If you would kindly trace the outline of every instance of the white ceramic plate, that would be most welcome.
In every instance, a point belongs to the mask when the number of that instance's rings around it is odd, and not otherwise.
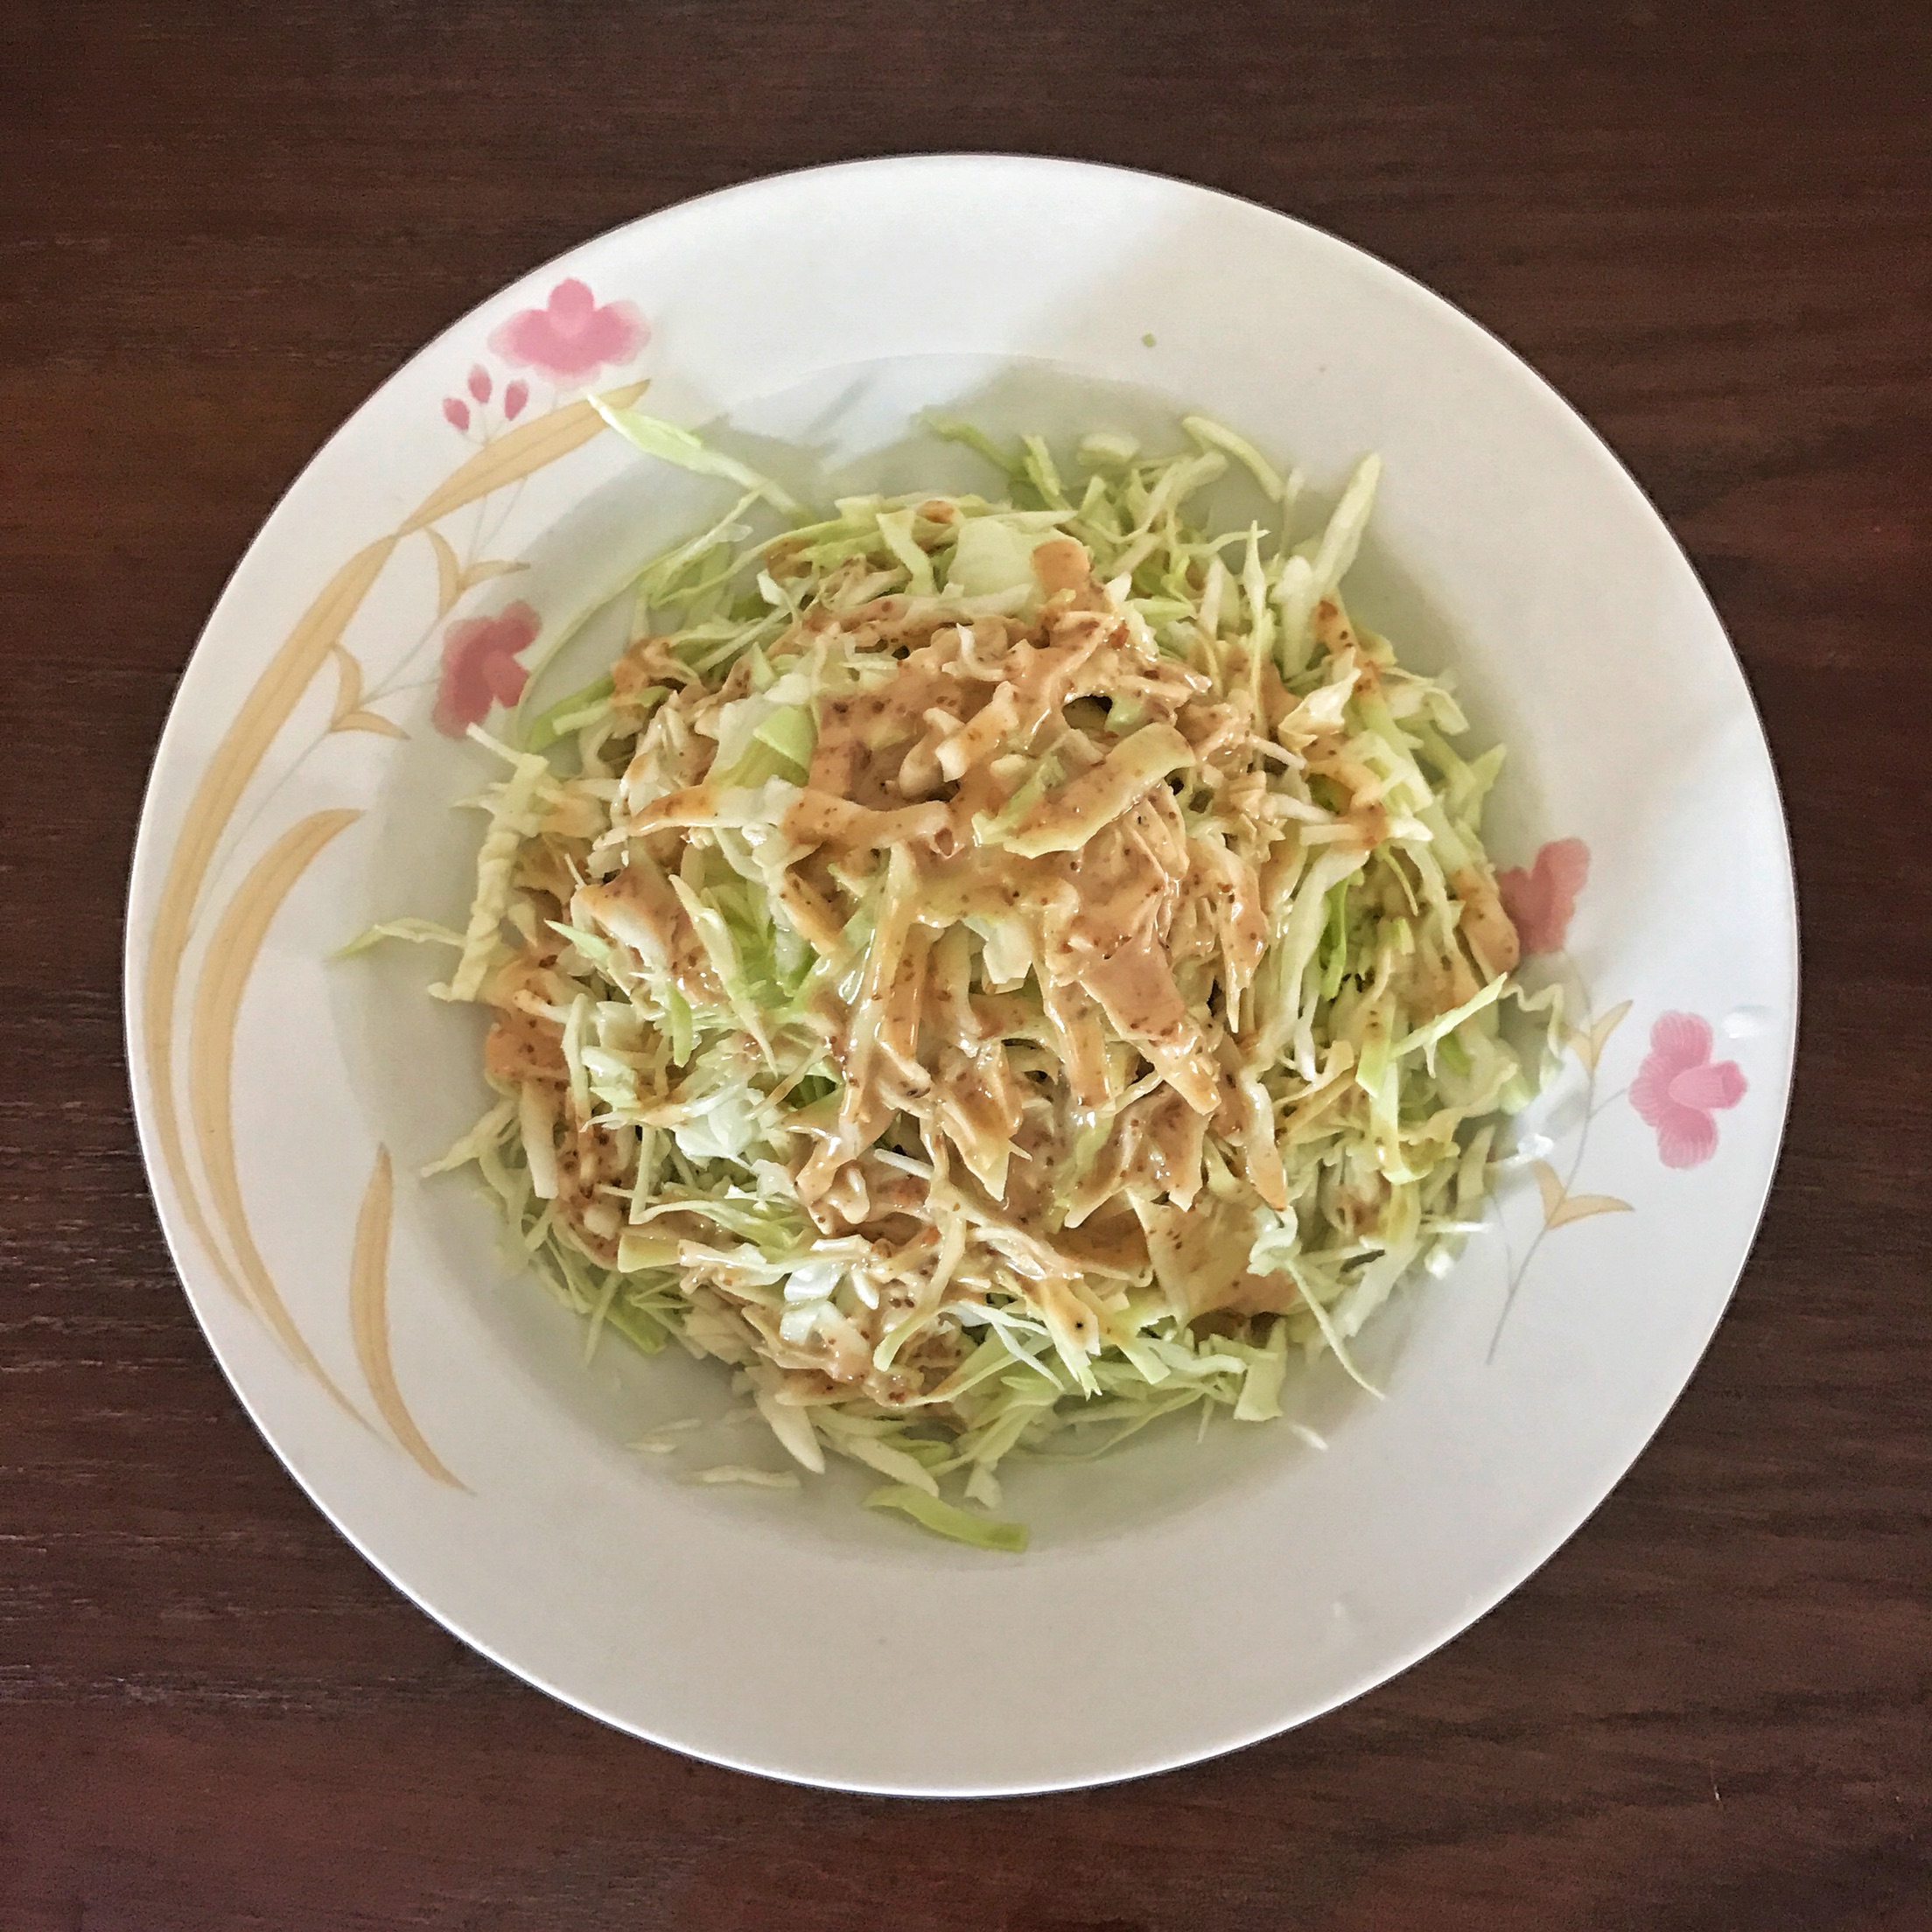
[[[1794,1042],[1796,925],[1774,774],[1746,687],[1711,606],[1664,526],[1592,431],[1522,362],[1441,300],[1351,248],[1267,211],[1179,183],[1055,161],[944,157],[861,164],[767,180],[668,211],[584,246],[494,298],[422,353],[353,416],[276,509],[222,598],[185,678],[156,766],[133,872],[128,1017],[140,1126],[163,1221],[200,1322],[257,1425],[323,1509],[396,1585],[476,1647],[590,1713],[701,1756],[807,1782],[904,1793],[992,1794],[1105,1781],[1200,1758],[1306,1719],[1393,1674],[1470,1623],[1550,1555],[1622,1475],[1684,1384],[1736,1282],[1774,1167]],[[516,670],[514,653],[635,557],[716,510],[721,488],[644,460],[599,428],[583,396],[651,381],[651,407],[755,456],[801,491],[969,480],[972,461],[914,432],[922,406],[972,414],[995,432],[1171,431],[1183,409],[1203,408],[1305,469],[1320,500],[1366,449],[1383,452],[1386,483],[1351,599],[1419,664],[1455,664],[1480,733],[1512,747],[1491,830],[1537,971],[1569,981],[1580,1031],[1491,1222],[1450,1277],[1405,1290],[1363,1338],[1386,1400],[1354,1396],[1330,1362],[1293,1390],[1325,1452],[1284,1427],[1176,1431],[1085,1469],[1018,1471],[1007,1497],[1035,1536],[1022,1558],[956,1549],[853,1505],[859,1472],[791,1496],[681,1482],[718,1444],[658,1460],[624,1446],[663,1419],[727,1406],[716,1368],[607,1347],[584,1368],[578,1323],[502,1262],[490,1211],[469,1186],[414,1178],[479,1109],[478,1016],[421,998],[437,963],[403,948],[334,965],[325,956],[374,917],[461,914],[475,820],[447,807],[480,781],[482,754],[438,731]],[[730,1458],[778,1457],[746,1435]]]

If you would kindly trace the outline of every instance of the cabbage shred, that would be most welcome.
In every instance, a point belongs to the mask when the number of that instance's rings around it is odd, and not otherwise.
[[[1232,431],[1189,418],[1190,451],[1151,459],[1122,438],[1092,438],[1064,472],[1037,438],[1010,452],[950,424],[1001,467],[1003,495],[860,497],[760,543],[736,519],[765,488],[738,465],[718,470],[747,492],[724,522],[640,573],[630,644],[607,675],[542,714],[491,794],[475,905],[444,996],[490,1009],[485,1068],[500,1099],[441,1166],[474,1163],[548,1284],[598,1333],[718,1359],[802,1469],[841,1455],[887,1479],[870,1501],[962,1541],[1012,1550],[1025,1532],[995,1517],[1007,1457],[1085,1457],[1179,1410],[1278,1418],[1290,1352],[1339,1355],[1413,1266],[1452,1253],[1481,1214],[1494,1132],[1534,1083],[1500,1024],[1519,948],[1480,838],[1482,808],[1502,755],[1452,749],[1467,725],[1446,682],[1415,675],[1348,615],[1340,588],[1369,514],[1377,465],[1363,463],[1320,529],[1203,531],[1186,507],[1235,458],[1287,522],[1300,486]],[[701,467],[687,434],[616,411],[614,424],[651,452]]]

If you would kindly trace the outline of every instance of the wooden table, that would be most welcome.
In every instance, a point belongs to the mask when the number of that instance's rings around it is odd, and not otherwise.
[[[1283,1928],[1788,1928],[1932,1927],[1932,1227],[1926,1207],[1932,937],[1925,784],[1932,710],[1932,10],[1918,4],[1344,4],[1190,9],[1163,0],[930,5],[291,0],[283,6],[0,4],[0,630],[6,654],[0,1105],[0,1925],[8,1932],[372,1928],[1282,1932]],[[985,1805],[870,1802],[792,1789],[689,1762],[596,1726],[472,1655],[381,1581],[296,1491],[218,1375],[178,1288],[146,1200],[121,1064],[120,925],[125,865],[150,752],[203,616],[260,519],[323,436],[429,333],[566,243],[675,200],[771,170],[877,151],[965,145],[1104,157],[1228,187],[1332,228],[1429,281],[1522,349],[1611,438],[1683,538],[1726,619],[1766,716],[1793,816],[1807,927],[1804,1047],[1783,1174],[1738,1301],[1686,1397],[1616,1495],[1540,1576],[1446,1651],[1338,1714],[1219,1763],[1102,1793]]]

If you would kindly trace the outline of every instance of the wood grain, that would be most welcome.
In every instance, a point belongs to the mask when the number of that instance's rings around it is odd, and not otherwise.
[[[1927,1202],[1932,922],[1925,746],[1932,716],[1932,15],[1921,0],[1638,5],[1338,0],[1312,5],[738,4],[290,0],[282,7],[0,3],[0,595],[10,714],[0,793],[0,1926],[9,1932],[452,1928],[940,1932],[1365,1932],[1384,1927],[1775,1932],[1932,1926],[1932,1243]],[[566,244],[668,201],[776,168],[938,145],[1074,153],[1189,175],[1316,220],[1431,282],[1524,352],[1603,429],[1675,526],[1715,595],[1754,684],[1786,784],[1806,914],[1806,1025],[1788,1152],[1754,1261],[1704,1368],[1632,1477],[1548,1568],[1470,1634],[1391,1685],[1298,1732],[1213,1765],[1108,1792],[981,1807],[860,1801],[780,1788],[681,1760],[579,1719],[461,1648],[368,1569],[283,1475],[219,1376],[186,1309],[145,1200],[125,1095],[117,954],[126,861],[150,752],[201,619],[257,523],[312,449],[399,360],[474,301]]]

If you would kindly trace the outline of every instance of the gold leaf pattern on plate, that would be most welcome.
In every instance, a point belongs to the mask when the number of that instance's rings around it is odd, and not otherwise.
[[[1550,1228],[1556,1228],[1582,1219],[1607,1213],[1634,1212],[1631,1204],[1618,1198],[1606,1195],[1572,1194],[1566,1196],[1549,1217],[1546,1225]]]
[[[461,564],[447,538],[431,526],[423,530],[433,548],[437,564],[438,582],[437,619],[445,617],[462,596],[480,583],[528,569],[526,561],[490,558],[480,559],[466,565]]]
[[[1628,1202],[1606,1195],[1572,1195],[1548,1161],[1538,1159],[1530,1164],[1539,1190],[1546,1229],[1554,1229],[1577,1221],[1605,1213],[1634,1211]]]
[[[339,676],[338,690],[329,728],[330,732],[363,732],[404,740],[409,733],[385,717],[362,708],[363,675],[360,662],[338,641],[331,647],[331,654],[337,664]]]
[[[459,466],[396,530],[358,550],[324,585],[251,688],[202,773],[176,834],[158,900],[141,984],[142,1060],[150,1095],[155,1145],[192,1236],[229,1290],[257,1308],[289,1351],[360,1422],[361,1414],[329,1377],[294,1322],[253,1240],[234,1160],[232,1093],[235,1021],[262,941],[282,900],[319,850],[360,813],[354,808],[317,812],[284,833],[244,879],[212,935],[192,998],[186,1101],[206,1186],[206,1199],[188,1159],[176,1073],[177,1019],[186,956],[212,864],[237,808],[279,732],[327,658],[335,657],[340,681],[329,727],[406,739],[403,728],[361,706],[362,668],[340,640],[402,536],[424,530],[437,554],[441,613],[471,585],[528,566],[491,558],[461,568],[445,538],[429,526],[438,518],[533,473],[595,438],[606,425],[593,406],[583,399],[513,430]],[[649,386],[642,380],[609,391],[606,400],[620,408],[636,402]],[[426,1468],[436,1460],[421,1438],[397,1428],[398,1439]],[[370,1383],[393,1427],[383,1388]],[[438,1480],[455,1481],[437,1462]]]
[[[460,508],[543,468],[599,434],[606,425],[590,400],[581,400],[556,409],[499,437],[459,466],[400,527],[399,535],[413,534]],[[607,392],[602,399],[612,407],[624,408],[641,396],[649,383],[643,381]]]
[[[455,551],[446,537],[432,527],[424,532],[431,546],[437,564],[438,584],[437,612],[438,620],[447,613],[458,599],[463,588],[461,566]]]
[[[220,837],[270,743],[373,585],[397,542],[392,536],[367,546],[349,559],[315,598],[251,691],[207,766],[184,817],[164,881],[150,942],[142,997],[144,1055],[161,1156],[198,1238],[212,1256],[218,1253],[187,1169],[173,1078],[175,1010],[182,963],[199,897]]]
[[[1550,1225],[1564,1198],[1565,1191],[1564,1184],[1547,1160],[1536,1159],[1530,1164],[1541,1196],[1545,1225]]]
[[[466,590],[481,582],[528,570],[530,566],[526,560],[480,559],[467,567],[461,575],[462,588]]]
[[[339,640],[330,645],[330,655],[336,664],[338,672],[338,690],[332,715],[332,729],[338,727],[342,720],[360,708],[364,687],[363,673],[359,661]]]
[[[188,1104],[211,1202],[236,1271],[250,1298],[293,1357],[352,1415],[360,1416],[315,1356],[288,1310],[254,1241],[241,1189],[235,1156],[232,1102],[234,1053],[241,1003],[264,938],[288,892],[315,858],[340,832],[362,815],[358,809],[340,808],[313,813],[284,832],[252,868],[226,909],[208,943],[206,960],[195,993],[189,1039]]]
[[[377,1407],[402,1446],[433,1480],[466,1491],[466,1488],[438,1457],[413,1420],[396,1378],[390,1350],[388,1314],[388,1254],[393,1208],[393,1168],[387,1145],[378,1145],[375,1165],[363,1197],[356,1224],[350,1275],[350,1302],[353,1334],[357,1357]]]
[[[1611,1035],[1630,1010],[1632,1002],[1627,998],[1590,1024],[1586,1031],[1572,1029],[1570,1042],[1587,1070],[1592,1076],[1596,1073],[1603,1050]]]
[[[408,732],[380,714],[365,710],[358,710],[336,721],[331,727],[332,732],[360,732],[397,739],[408,739]]]

